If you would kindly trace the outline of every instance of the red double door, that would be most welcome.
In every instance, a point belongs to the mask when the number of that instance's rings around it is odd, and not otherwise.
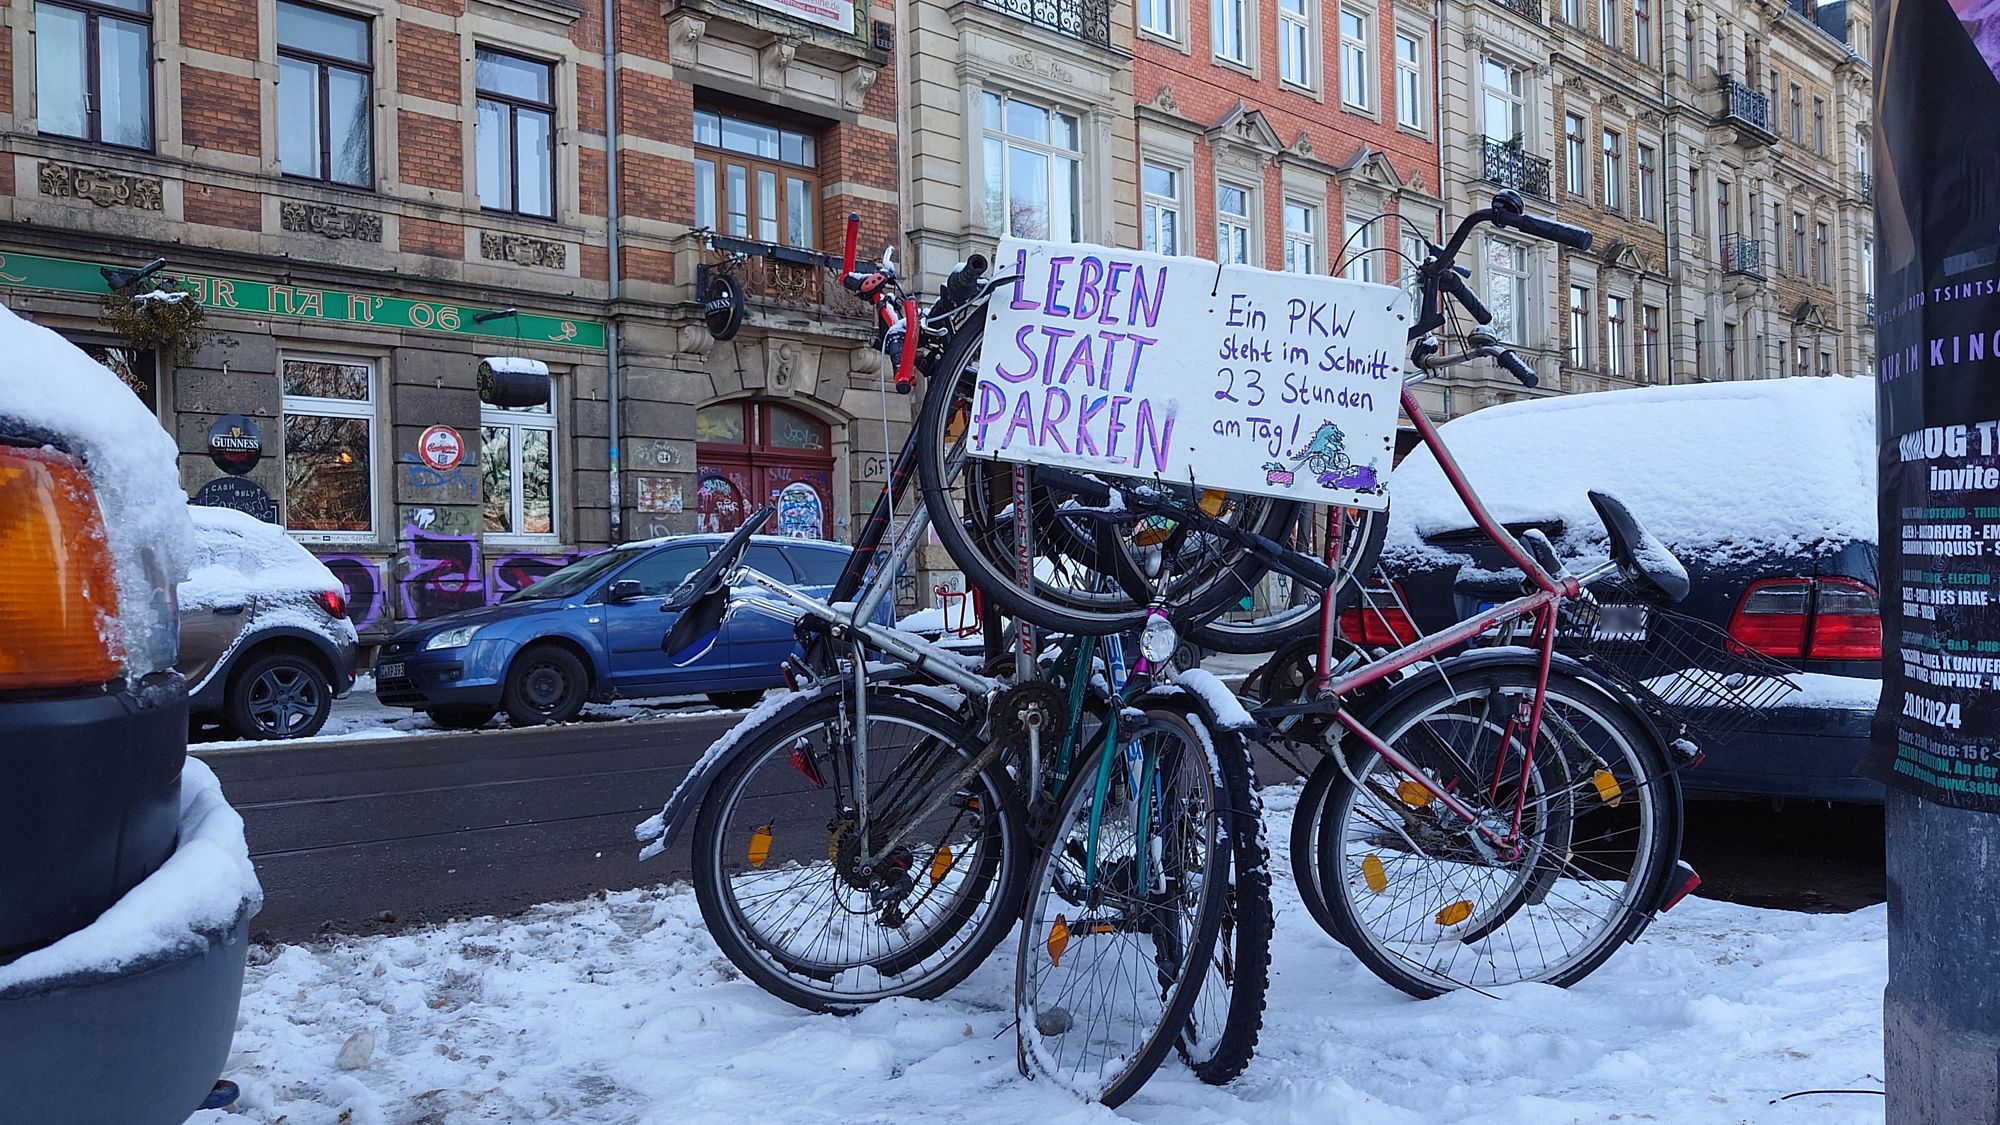
[[[833,529],[831,427],[792,406],[751,398],[701,407],[697,414],[697,522],[701,532],[733,531],[748,515],[767,504],[777,506],[777,516],[765,529],[767,533],[800,538],[832,538]]]

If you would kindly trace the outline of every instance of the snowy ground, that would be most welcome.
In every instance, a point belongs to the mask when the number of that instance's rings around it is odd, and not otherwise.
[[[1227,1122],[1402,1123],[1739,1122],[1881,1122],[1881,1098],[1857,1093],[1773,1099],[1813,1087],[1880,1089],[1880,1004],[1885,975],[1885,907],[1844,915],[1794,914],[1695,900],[1684,903],[1591,979],[1568,991],[1533,985],[1417,1003],[1379,983],[1314,926],[1299,905],[1282,852],[1294,789],[1269,789],[1279,915],[1272,990],[1258,1061],[1232,1086],[1207,1088],[1172,1063],[1118,1113],[1079,1104],[1047,1082],[1028,1083],[1015,1073],[1010,944],[945,1000],[890,1002],[851,1018],[805,1015],[738,978],[705,933],[691,890],[683,886],[639,890],[399,936],[254,951],[229,1073],[245,1090],[237,1111],[196,1114],[198,1125],[455,1125],[474,1122],[679,1123],[1116,1121],[1214,1125]]]

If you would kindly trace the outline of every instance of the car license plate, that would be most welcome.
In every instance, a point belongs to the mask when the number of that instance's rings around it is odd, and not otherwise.
[[[1606,603],[1600,605],[1598,618],[1592,636],[1593,641],[1601,643],[1643,643],[1647,640],[1649,621],[1649,607],[1644,605]]]
[[[395,678],[403,678],[405,671],[404,662],[388,662],[377,665],[376,674],[378,679]]]

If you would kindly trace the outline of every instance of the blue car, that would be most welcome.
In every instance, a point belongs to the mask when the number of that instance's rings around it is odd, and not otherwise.
[[[443,728],[464,729],[482,726],[503,710],[515,726],[569,721],[590,701],[703,693],[721,707],[747,707],[769,688],[781,686],[780,662],[797,647],[792,623],[747,605],[730,614],[714,646],[686,664],[675,664],[660,646],[676,615],[661,612],[664,600],[728,538],[722,535],[692,535],[619,546],[579,560],[491,606],[440,616],[402,630],[380,649],[375,666],[377,696],[385,704],[422,709]],[[826,596],[846,565],[850,549],[830,542],[758,536],[747,550],[746,565],[819,598]]]

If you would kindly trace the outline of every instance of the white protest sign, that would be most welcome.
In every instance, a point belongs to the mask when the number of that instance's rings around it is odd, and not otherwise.
[[[1408,297],[1392,287],[1095,246],[1008,239],[1001,242],[994,269],[1020,278],[997,289],[988,307],[970,436],[974,454],[1116,474],[1196,483],[1204,487],[1364,508],[1384,508],[1407,344]]]

